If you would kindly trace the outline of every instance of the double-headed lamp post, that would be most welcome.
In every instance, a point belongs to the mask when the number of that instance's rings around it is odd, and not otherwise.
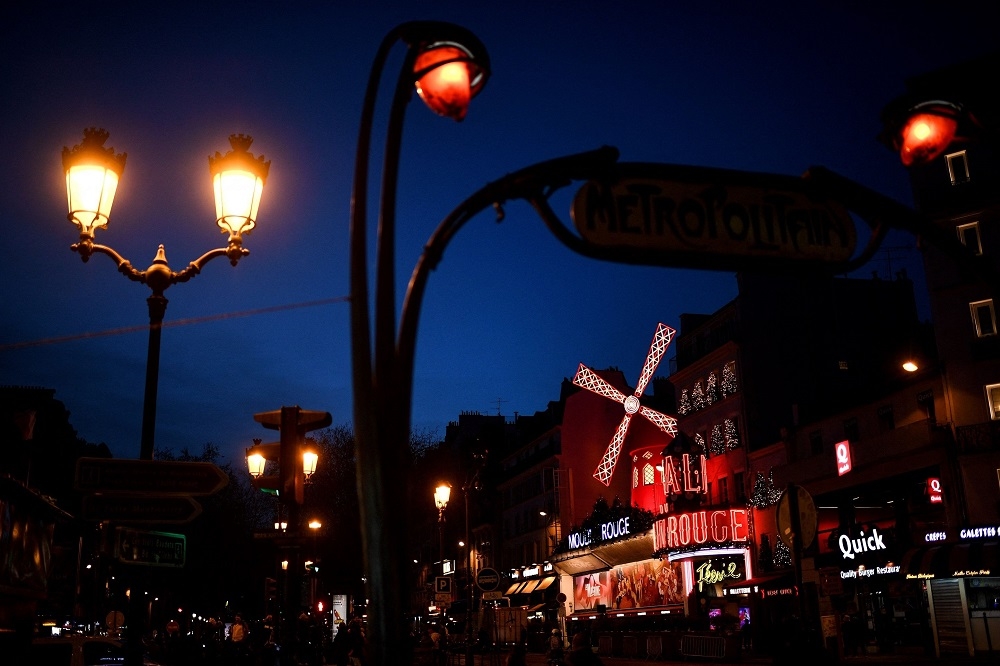
[[[243,247],[243,237],[255,227],[263,187],[270,165],[262,156],[256,158],[248,151],[253,138],[241,134],[229,136],[232,150],[224,155],[217,152],[208,158],[215,198],[217,225],[229,236],[227,246],[211,250],[176,272],[168,266],[163,245],[159,247],[151,266],[145,270],[138,270],[111,247],[95,243],[95,230],[108,227],[113,200],[124,169],[127,155],[104,145],[109,135],[104,129],[87,128],[81,145],[63,149],[62,157],[66,178],[68,205],[68,220],[79,229],[79,242],[70,246],[86,263],[94,253],[105,254],[115,262],[119,271],[130,280],[146,284],[153,292],[147,300],[150,323],[140,451],[139,459],[151,460],[153,456],[161,329],[167,303],[164,292],[171,285],[189,280],[200,273],[204,265],[216,257],[226,256],[234,267],[249,251]]]

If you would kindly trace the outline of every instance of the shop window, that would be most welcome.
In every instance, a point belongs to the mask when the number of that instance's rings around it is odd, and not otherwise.
[[[880,432],[887,432],[893,430],[895,427],[893,405],[883,405],[877,409],[877,416]]]
[[[965,245],[971,249],[975,255],[982,255],[982,249],[979,225],[978,221],[959,225],[956,228],[959,240]]]
[[[994,384],[985,386],[986,390],[988,403],[988,407],[990,414],[992,420],[1000,420],[1000,384]]]
[[[720,504],[728,504],[729,502],[728,477],[723,477],[718,479],[718,483],[719,501]]]
[[[856,417],[847,418],[843,423],[844,433],[844,438],[853,443],[860,440],[860,431],[858,421]]]
[[[960,151],[958,152],[945,155],[945,159],[948,167],[950,179],[952,184],[958,184],[970,181],[970,176],[967,158],[966,151]]]
[[[989,299],[970,303],[970,308],[977,337],[984,337],[994,335],[997,333],[994,308],[992,299]]]
[[[823,450],[822,437],[822,432],[818,430],[809,433],[810,451],[810,455],[815,456],[821,454]]]
[[[653,485],[655,482],[655,468],[652,464],[646,463],[643,468],[643,485]]]

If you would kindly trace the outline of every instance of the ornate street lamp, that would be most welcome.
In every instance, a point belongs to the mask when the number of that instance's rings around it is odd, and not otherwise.
[[[443,533],[445,521],[444,512],[448,504],[450,498],[451,488],[450,484],[442,483],[435,488],[434,495],[434,500],[438,513],[439,541],[439,555],[442,571],[442,576],[446,573],[445,569],[444,550],[444,538]]]
[[[205,264],[218,256],[226,256],[233,266],[250,252],[242,247],[242,237],[255,227],[260,200],[270,163],[248,152],[253,138],[241,134],[230,136],[231,151],[223,155],[218,152],[208,158],[215,193],[217,225],[229,235],[227,246],[209,251],[180,271],[172,271],[167,263],[163,245],[159,247],[151,266],[145,270],[139,270],[112,248],[94,242],[96,230],[108,227],[113,202],[125,165],[127,155],[104,145],[110,134],[103,129],[87,128],[82,143],[71,149],[64,147],[62,157],[66,178],[68,219],[79,230],[79,242],[70,246],[86,263],[95,252],[109,256],[127,279],[146,284],[153,293],[147,300],[150,322],[141,441],[139,459],[150,460],[153,454],[161,329],[167,303],[163,293],[172,284],[187,281],[200,273]]]

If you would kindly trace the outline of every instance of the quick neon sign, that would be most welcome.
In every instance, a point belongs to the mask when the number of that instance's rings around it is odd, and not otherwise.
[[[938,478],[932,477],[927,479],[927,486],[930,503],[939,503],[943,502],[943,493],[940,479]]]
[[[850,444],[849,440],[845,440],[835,444],[836,459],[838,475],[841,476],[851,471],[852,467]]]
[[[878,528],[873,528],[870,535],[866,537],[863,529],[860,533],[860,537],[856,539],[852,539],[846,534],[842,534],[838,540],[838,544],[844,558],[853,560],[857,554],[858,555],[869,552],[887,549],[883,540],[883,535],[878,533]]]

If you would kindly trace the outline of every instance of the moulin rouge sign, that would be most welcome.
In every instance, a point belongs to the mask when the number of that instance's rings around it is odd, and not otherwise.
[[[704,544],[720,545],[735,542],[746,542],[749,537],[747,508],[729,508],[731,509],[703,510],[671,514],[654,522],[654,552],[692,547]]]

